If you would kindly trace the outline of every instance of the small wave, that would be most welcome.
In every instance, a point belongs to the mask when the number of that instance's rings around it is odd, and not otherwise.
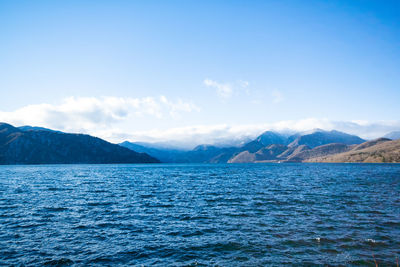
[[[395,227],[399,226],[400,228],[400,221],[384,221],[383,224],[385,226],[389,226],[393,227],[391,226],[397,226]]]
[[[94,225],[99,228],[114,228],[119,227],[122,225],[119,223],[105,222],[101,222]]]
[[[67,258],[63,258],[59,259],[55,259],[49,260],[43,263],[46,266],[64,266],[73,265],[74,263],[73,261]]]
[[[14,192],[18,194],[23,193],[26,191],[26,190],[20,187],[16,188]]]
[[[182,234],[183,237],[187,237],[200,236],[204,234],[202,231],[196,230],[198,231],[195,231],[190,233]]]
[[[100,189],[99,190],[95,190],[92,192],[97,193],[107,193],[108,191]]]
[[[44,223],[28,223],[26,224],[19,224],[14,227],[17,228],[34,228],[38,227],[43,226],[46,224]]]
[[[60,212],[68,210],[68,208],[64,207],[47,207],[43,208],[44,211],[53,212]]]
[[[72,228],[74,229],[85,229],[90,228],[86,225],[78,225],[74,227]]]
[[[180,232],[176,231],[173,231],[166,233],[166,235],[173,236],[177,236],[181,234]]]
[[[89,261],[89,263],[102,264],[109,264],[113,262],[114,261],[110,258],[104,256],[100,256],[100,257],[95,258]]]
[[[373,239],[369,238],[371,239],[366,239],[365,242],[366,243],[370,245],[375,247],[379,247],[386,246],[386,243],[382,241]]]
[[[50,187],[46,189],[49,191],[70,191],[73,189],[69,188],[64,188],[54,187]]]
[[[327,253],[336,255],[340,252],[337,250],[332,248],[329,248],[325,249],[321,249],[321,251]]]
[[[90,202],[86,204],[89,206],[109,206],[115,204],[115,202]]]
[[[144,199],[148,198],[151,198],[155,196],[152,194],[143,194],[139,196],[142,198],[146,198]]]
[[[122,252],[121,254],[130,258],[131,259],[139,259],[148,258],[151,256],[143,251],[133,250],[131,251]]]
[[[291,239],[283,241],[283,245],[293,247],[303,247],[308,246],[310,245],[310,241],[305,240],[301,239]]]
[[[171,204],[156,204],[154,205],[147,205],[147,207],[154,208],[172,208],[175,206]]]

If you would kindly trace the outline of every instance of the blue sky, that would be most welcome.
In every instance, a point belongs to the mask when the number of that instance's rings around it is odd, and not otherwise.
[[[186,134],[199,135],[217,130],[222,137],[238,133],[253,134],[267,127],[283,129],[305,130],[316,127],[333,128],[344,123],[352,123],[350,128],[342,128],[368,137],[399,128],[400,96],[400,1],[355,1],[346,1],[0,1],[0,120],[18,125],[31,124],[98,135],[112,141],[131,140],[152,140],[182,138]],[[374,124],[381,132],[373,131]]]

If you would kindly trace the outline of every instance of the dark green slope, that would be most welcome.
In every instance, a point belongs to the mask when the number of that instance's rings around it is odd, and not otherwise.
[[[160,162],[155,158],[143,153],[139,153],[92,136],[81,134],[72,134],[49,131],[33,130],[24,131],[5,123],[0,123],[0,164],[69,164],[88,163],[92,164],[115,163],[155,163]]]

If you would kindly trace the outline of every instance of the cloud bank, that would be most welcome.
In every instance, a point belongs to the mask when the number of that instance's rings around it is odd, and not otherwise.
[[[172,101],[163,96],[158,97],[131,98],[113,97],[71,97],[64,99],[59,105],[47,104],[43,104],[29,105],[10,112],[4,112],[0,111],[0,121],[7,122],[16,125],[28,125],[41,126],[64,131],[88,133],[101,133],[118,123],[125,122],[139,118],[148,117],[161,119],[168,117],[176,119],[180,117],[180,114],[192,112],[201,110],[197,106],[190,102],[186,102],[180,99]]]
[[[382,121],[378,122],[358,121],[338,121],[326,119],[310,118],[299,120],[288,120],[269,123],[229,125],[224,124],[214,125],[189,125],[185,127],[171,128],[165,127],[161,128],[157,122],[178,120],[185,113],[200,112],[200,108],[190,102],[179,99],[173,101],[164,96],[157,97],[131,98],[109,97],[70,97],[65,99],[59,104],[45,104],[29,105],[13,111],[5,112],[0,110],[0,121],[10,123],[17,126],[27,125],[38,126],[69,132],[85,133],[100,137],[113,142],[131,141],[154,142],[165,142],[173,146],[190,149],[199,144],[211,144],[223,146],[240,145],[267,130],[271,130],[286,133],[300,132],[318,128],[326,130],[337,130],[358,135],[365,139],[371,139],[383,136],[388,133],[400,129],[400,121]],[[144,130],[138,130],[139,121],[147,121],[148,123]]]
[[[133,141],[158,142],[165,142],[177,147],[192,148],[196,145],[203,144],[210,144],[222,146],[240,145],[254,138],[266,130],[270,130],[280,132],[286,134],[292,134],[296,132],[303,132],[317,128],[325,130],[337,130],[357,135],[365,139],[372,139],[381,137],[390,132],[400,129],[400,121],[387,121],[377,122],[355,121],[335,121],[324,119],[309,118],[301,120],[289,120],[272,123],[268,123],[235,125],[202,125],[169,129],[165,130],[155,130],[131,133],[124,138]]]

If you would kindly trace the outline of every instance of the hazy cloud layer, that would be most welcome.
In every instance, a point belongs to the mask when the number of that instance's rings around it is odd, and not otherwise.
[[[230,125],[213,125],[209,126],[203,125],[162,130],[155,130],[131,133],[123,136],[123,139],[134,141],[157,142],[165,142],[178,147],[192,148],[196,145],[203,144],[211,144],[225,146],[242,144],[257,136],[267,130],[277,131],[282,133],[291,134],[311,130],[317,128],[327,130],[337,130],[358,135],[363,138],[370,139],[381,137],[390,132],[400,129],[400,121],[386,122],[344,121],[333,121],[325,119],[320,119],[310,118],[296,121],[281,121],[273,123],[229,126]]]
[[[30,125],[47,127],[59,130],[77,132],[90,133],[109,130],[115,123],[124,122],[137,118],[148,117],[161,119],[166,117],[179,118],[180,114],[200,110],[197,106],[190,102],[186,102],[180,99],[176,101],[172,101],[163,96],[158,97],[131,98],[111,97],[70,97],[63,100],[59,105],[45,104],[29,105],[11,112],[0,112],[0,121],[11,123],[17,125]]]
[[[225,146],[234,145],[239,145],[255,137],[264,131],[270,130],[288,133],[300,132],[318,128],[328,130],[334,129],[345,132],[358,135],[363,138],[370,139],[380,137],[392,131],[400,130],[400,121],[383,121],[379,122],[357,121],[336,121],[325,119],[310,118],[301,120],[292,120],[246,125],[201,125],[176,128],[160,127],[158,123],[164,119],[177,120],[186,113],[199,112],[200,108],[192,103],[179,99],[173,101],[164,96],[158,97],[132,98],[108,97],[72,97],[64,99],[60,104],[45,104],[29,105],[10,112],[0,112],[0,121],[10,123],[17,126],[27,125],[47,127],[52,129],[70,132],[86,133],[100,137],[113,142],[121,142],[125,140],[151,142],[165,142],[180,147],[191,148],[200,144],[212,144]],[[149,122],[144,132],[136,127],[140,120]]]

